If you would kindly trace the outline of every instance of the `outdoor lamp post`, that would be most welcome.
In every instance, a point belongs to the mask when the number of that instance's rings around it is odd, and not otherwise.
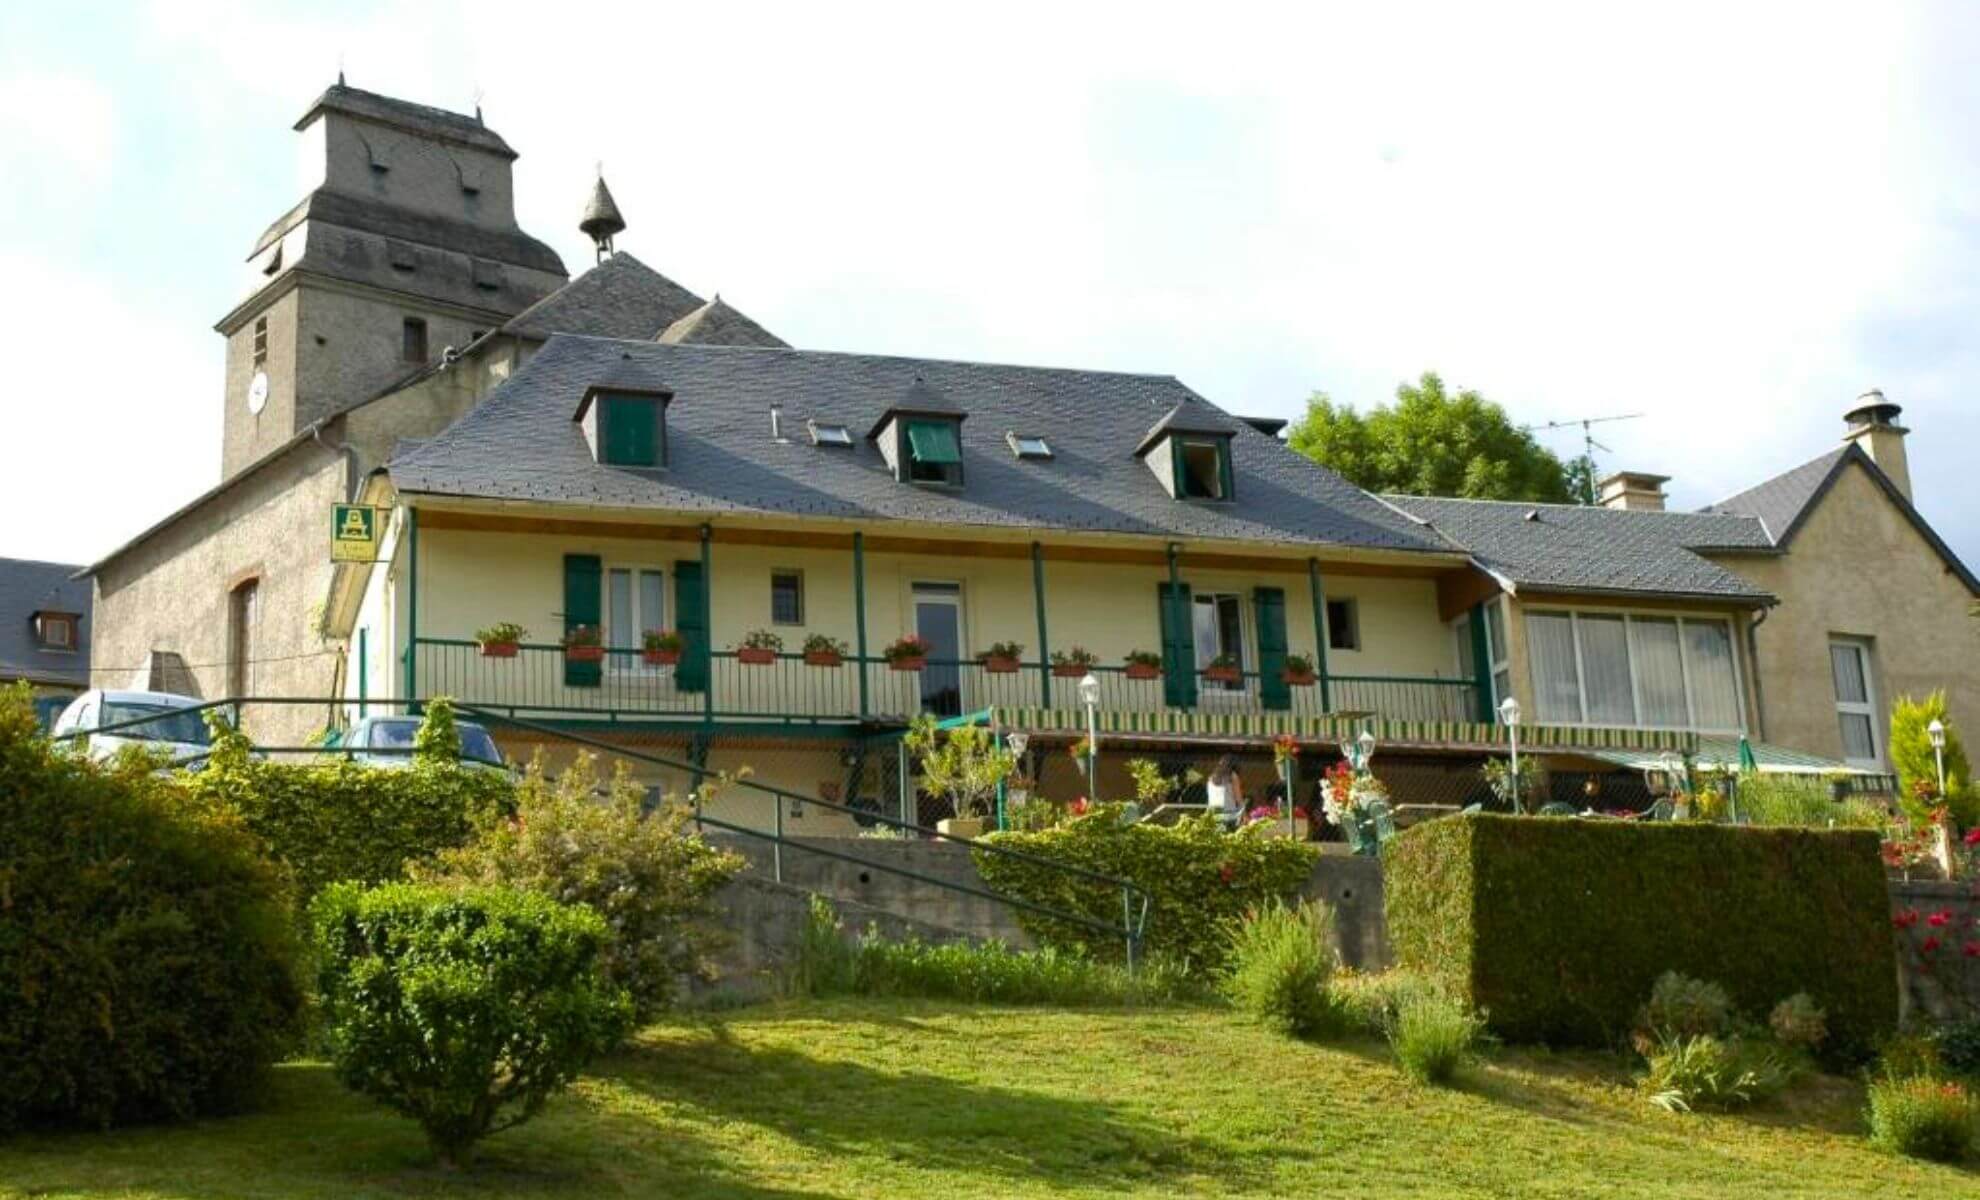
[[[1521,779],[1519,765],[1518,729],[1521,718],[1520,705],[1515,697],[1509,695],[1500,703],[1498,711],[1508,730],[1511,764],[1511,789],[1515,815],[1523,812],[1521,797]]]
[[[1101,685],[1095,674],[1090,671],[1080,681],[1078,687],[1081,700],[1086,710],[1088,734],[1088,803],[1098,803],[1097,782],[1097,707]]]
[[[1927,727],[1928,736],[1934,751],[1937,776],[1939,798],[1943,802],[1946,792],[1946,783],[1944,761],[1944,750],[1946,743],[1946,728],[1940,719],[1934,718]]]

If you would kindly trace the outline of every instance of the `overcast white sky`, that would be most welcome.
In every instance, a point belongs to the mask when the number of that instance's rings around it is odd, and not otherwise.
[[[1426,368],[1502,402],[1523,422],[1645,412],[1605,431],[1603,465],[1670,473],[1675,504],[1699,506],[1834,447],[1853,396],[1874,385],[1905,407],[1919,505],[1970,563],[1980,564],[1980,509],[1972,476],[1980,430],[1980,349],[1973,338],[1980,262],[1980,6],[1459,4],[996,6],[732,5],[283,4],[8,5],[0,13],[0,268],[7,336],[0,423],[0,556],[91,560],[218,480],[222,344],[210,326],[236,301],[242,261],[260,230],[299,199],[291,124],[343,64],[353,85],[466,111],[481,93],[488,122],[516,146],[520,221],[581,270],[590,253],[574,222],[599,159],[631,226],[619,245],[704,295],[715,291],[802,347],[1173,373],[1230,410],[1294,417],[1315,388],[1366,408]]]

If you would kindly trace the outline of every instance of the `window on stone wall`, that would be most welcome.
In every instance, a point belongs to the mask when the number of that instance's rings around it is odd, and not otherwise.
[[[227,658],[229,695],[239,697],[253,694],[258,624],[258,579],[251,579],[239,584],[229,595],[228,654]]]
[[[408,317],[403,320],[402,333],[402,360],[409,363],[423,363],[428,361],[428,336],[427,323],[423,318]]]
[[[268,337],[268,319],[264,316],[256,319],[253,326],[252,345],[253,366],[258,369],[264,365],[267,357]]]

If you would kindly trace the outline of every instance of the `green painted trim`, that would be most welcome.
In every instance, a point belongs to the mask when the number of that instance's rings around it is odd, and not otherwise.
[[[418,520],[416,507],[407,507],[408,592],[407,647],[405,666],[405,695],[408,699],[409,711],[417,711],[416,701],[418,694],[416,685],[418,574]]]
[[[1031,545],[1037,629],[1039,642],[1038,647],[1041,704],[1049,709],[1052,702],[1049,639],[1047,629],[1044,564],[1041,544],[1034,540]]]
[[[862,719],[870,712],[869,686],[867,661],[869,651],[866,625],[863,532],[855,531],[853,535],[853,576],[859,683],[859,712]]]
[[[1491,686],[1492,675],[1484,600],[1472,605],[1469,615],[1474,683],[1476,700],[1475,711],[1479,721],[1492,724],[1496,716]]]
[[[700,528],[701,594],[703,617],[705,624],[704,635],[708,641],[709,661],[711,665],[703,692],[703,723],[712,724],[714,719],[714,702],[715,682],[712,669],[713,653],[712,563],[711,558],[712,527],[705,523]]]
[[[969,726],[990,724],[995,709],[985,709],[944,719],[938,722],[936,727],[939,731]]]
[[[1315,664],[1322,712],[1332,712],[1330,673],[1328,661],[1328,637],[1326,625],[1324,585],[1317,558],[1310,557],[1307,566],[1314,629],[1316,640]]]
[[[361,720],[366,714],[368,693],[368,627],[360,627],[358,631],[358,665],[357,674],[358,696],[358,711]]]

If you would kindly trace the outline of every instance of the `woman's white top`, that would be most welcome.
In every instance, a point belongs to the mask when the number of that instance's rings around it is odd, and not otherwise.
[[[1236,806],[1235,787],[1235,776],[1222,784],[1212,780],[1207,783],[1206,794],[1206,806],[1213,812],[1226,812],[1234,810]]]

